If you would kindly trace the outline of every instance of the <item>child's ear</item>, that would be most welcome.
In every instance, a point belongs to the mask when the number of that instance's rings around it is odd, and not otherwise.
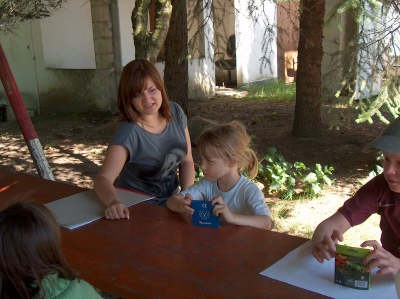
[[[236,167],[237,165],[237,161],[233,159],[231,159],[229,165],[231,167]]]

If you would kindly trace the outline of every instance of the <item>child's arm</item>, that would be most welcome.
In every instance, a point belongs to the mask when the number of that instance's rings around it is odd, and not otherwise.
[[[228,207],[220,195],[212,200],[211,204],[214,206],[213,211],[214,215],[223,215],[224,220],[228,223],[244,226],[250,226],[259,228],[267,230],[272,230],[272,222],[270,217],[266,215],[241,215],[233,214]]]
[[[166,204],[169,209],[176,212],[190,214],[191,216],[194,212],[194,209],[191,208],[190,205],[192,198],[192,196],[188,193],[184,196],[181,194],[177,194],[172,196],[168,199]]]
[[[320,223],[315,230],[312,238],[313,248],[312,255],[322,264],[324,259],[330,260],[331,256],[330,252],[335,252],[336,248],[335,244],[338,241],[343,241],[343,235],[351,226],[347,219],[339,212],[337,212]]]

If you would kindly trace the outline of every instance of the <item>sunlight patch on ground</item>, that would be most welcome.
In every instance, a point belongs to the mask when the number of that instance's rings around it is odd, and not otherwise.
[[[270,203],[272,216],[275,222],[275,230],[281,232],[308,238],[312,237],[313,232],[319,223],[336,212],[338,208],[342,206],[345,200],[349,198],[349,193],[352,194],[351,188],[339,188],[338,192],[332,193],[330,191],[329,196],[321,196],[320,198],[308,201],[281,201],[271,204]],[[359,246],[363,241],[370,240],[380,240],[380,236],[381,232],[379,226],[380,216],[375,214],[370,217],[367,221],[362,224],[352,228],[345,233],[343,243],[352,246]]]
[[[101,165],[102,165],[107,146],[98,144],[93,145],[77,144],[68,145],[56,144],[46,145],[43,149],[44,154],[56,180],[72,184],[86,188],[92,188],[93,183],[93,179]],[[12,171],[34,175],[38,175],[37,171],[26,144],[22,138],[14,138],[10,135],[5,136],[1,136],[1,140],[0,152],[1,160],[0,165]],[[97,168],[96,173],[83,173],[79,171],[77,166],[86,163],[93,163]]]

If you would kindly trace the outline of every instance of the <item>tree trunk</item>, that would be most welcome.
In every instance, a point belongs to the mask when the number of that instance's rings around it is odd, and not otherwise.
[[[296,83],[296,100],[293,132],[296,137],[318,137],[321,133],[321,67],[323,55],[323,27],[325,11],[325,2],[322,0],[300,0],[300,34],[298,52],[298,65]]]
[[[171,1],[173,8],[170,23],[170,28],[165,43],[165,62],[164,79],[168,95],[171,100],[179,104],[187,115],[188,95],[188,84],[189,80],[188,75],[188,63],[187,59],[188,53],[188,41],[187,18],[187,13],[186,0],[173,0]]]
[[[135,50],[135,59],[145,58],[155,64],[158,55],[163,45],[168,32],[169,24],[172,11],[171,0],[155,0],[156,10],[156,14],[154,27],[153,31],[149,32],[148,27],[149,11],[152,0],[136,0],[134,9],[133,9],[131,17],[134,38]]]
[[[357,57],[358,51],[359,29],[359,25],[357,21],[357,17],[359,13],[359,8],[350,9],[344,13],[344,27],[345,29],[343,35],[343,74],[346,79],[346,84],[341,91],[341,96],[350,96],[355,89],[357,77],[358,64]]]

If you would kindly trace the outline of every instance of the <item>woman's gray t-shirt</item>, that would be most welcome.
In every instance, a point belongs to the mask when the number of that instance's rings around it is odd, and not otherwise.
[[[119,176],[117,186],[142,192],[154,195],[157,198],[166,199],[173,195],[179,184],[177,170],[180,163],[186,156],[188,151],[185,130],[187,126],[187,118],[180,106],[174,102],[170,102],[173,119],[167,126],[164,132],[157,134],[151,133],[134,123],[126,121],[119,124],[109,145],[123,145],[129,150],[129,156]]]

